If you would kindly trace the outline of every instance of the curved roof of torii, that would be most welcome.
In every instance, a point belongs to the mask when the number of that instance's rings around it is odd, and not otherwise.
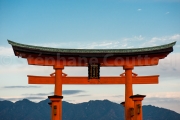
[[[94,57],[92,56],[98,57],[102,57],[107,54],[113,54],[113,56],[129,56],[144,55],[157,54],[161,54],[165,53],[167,54],[173,51],[173,47],[176,43],[177,42],[173,42],[168,44],[158,46],[150,47],[139,48],[125,49],[73,49],[57,48],[45,47],[30,45],[23,44],[14,42],[10,40],[8,40],[8,43],[12,45],[14,52],[16,56],[19,56],[19,52],[21,54],[25,54],[32,55],[39,54],[47,56],[53,56],[59,54],[62,56],[77,56]]]

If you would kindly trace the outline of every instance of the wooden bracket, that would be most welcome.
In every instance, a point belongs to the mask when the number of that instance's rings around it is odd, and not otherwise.
[[[135,73],[133,71],[132,74],[133,77],[135,77],[139,75]],[[125,72],[119,75],[122,77],[125,77]]]
[[[49,75],[52,77],[56,76],[55,75],[55,72],[54,72]],[[62,76],[65,77],[68,75],[66,73],[62,73]]]

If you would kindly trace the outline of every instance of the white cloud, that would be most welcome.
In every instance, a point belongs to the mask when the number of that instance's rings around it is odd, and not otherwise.
[[[175,34],[177,35],[170,36],[169,39],[172,40],[180,40],[180,34]]]
[[[141,11],[143,9],[139,9],[136,11]]]
[[[121,38],[117,40],[106,40],[98,42],[88,43],[83,43],[85,44],[81,43],[76,43],[76,45],[73,43],[68,45],[71,46],[73,47],[71,48],[76,48],[81,49],[81,48],[85,49],[83,48],[92,49],[99,49],[97,48],[102,49],[100,48],[105,49],[119,49],[117,48],[121,49],[137,47],[137,48],[140,47],[146,47],[159,45],[166,44],[171,42],[178,41],[180,40],[180,34],[174,34],[176,35],[168,36],[158,37],[146,38],[141,35],[137,36],[122,38]]]
[[[32,74],[37,75],[38,72],[38,75],[45,75],[49,76],[52,72],[54,72],[53,68],[52,67],[42,66],[34,66],[30,65],[16,64],[12,64],[12,65],[5,67],[3,68],[5,69],[0,69],[0,73],[5,74],[3,75],[8,75],[10,72],[13,76],[13,74],[17,74],[20,73],[25,75],[29,74],[30,75]]]
[[[66,42],[62,43],[64,42],[58,43],[52,43],[54,42],[50,43],[36,44],[32,43],[32,45],[40,46],[47,47],[60,48],[58,47],[63,48],[74,48],[71,46],[75,46],[75,47],[79,45],[79,43],[75,42]]]
[[[166,44],[176,41],[180,41],[180,34],[176,34],[171,36],[155,37],[150,38],[152,39],[147,40],[146,39],[144,43],[140,44],[140,47],[157,46],[158,45]]]
[[[104,42],[96,42],[85,44],[81,44],[81,46],[77,48],[80,49],[90,49],[103,48],[109,48],[115,44],[114,41],[109,41],[111,42],[107,41],[102,41]]]
[[[11,102],[16,102],[16,101],[24,99],[23,96],[2,96],[1,99],[6,100],[13,101]]]
[[[137,36],[134,36],[134,39],[137,40],[143,40],[145,38],[141,35]]]
[[[161,82],[163,81],[174,80],[178,80],[180,77],[180,63],[179,65],[180,57],[180,53],[173,53],[169,54],[166,58],[162,59],[160,59],[159,64],[156,66],[139,67],[135,67],[134,70],[134,72],[136,72],[140,75],[160,75],[159,81]]]
[[[171,36],[167,36],[157,37],[147,38],[141,35],[129,37],[121,38],[117,40],[106,40],[94,42],[83,42],[85,43],[79,42],[75,42],[53,43],[53,42],[51,43],[35,44],[31,44],[34,45],[47,47],[62,48],[68,48],[85,49],[116,49],[120,48],[121,49],[137,47],[148,47],[153,46],[160,45],[176,41],[180,41],[180,34],[176,34]],[[10,56],[14,55],[13,51],[11,47],[6,47],[0,46],[0,56],[10,55]]]
[[[107,40],[99,42],[95,42],[86,44],[81,44],[81,46],[80,48],[97,49],[102,49],[100,48],[105,49],[118,49],[133,48],[135,43],[136,45],[137,43],[137,41],[142,42],[145,38],[141,35],[138,36],[135,36],[127,38],[122,38],[118,40]]]
[[[171,12],[167,12],[164,14],[169,14]]]
[[[166,98],[179,99],[180,101],[180,92],[160,92],[156,93],[148,93],[147,96],[149,98]]]
[[[0,56],[9,56],[14,55],[13,50],[11,47],[6,47],[0,46]]]
[[[147,94],[147,95],[143,101],[144,106],[145,105],[149,105],[150,104],[156,106],[165,108],[170,109],[179,113],[180,113],[180,92],[162,92],[160,93],[151,93]]]

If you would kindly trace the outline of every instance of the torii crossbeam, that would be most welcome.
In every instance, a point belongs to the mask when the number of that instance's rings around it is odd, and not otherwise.
[[[14,50],[15,56],[21,57],[27,59],[29,65],[33,65],[52,66],[56,72],[50,75],[52,76],[34,76],[28,75],[29,84],[54,84],[55,86],[54,92],[54,96],[48,96],[52,102],[51,108],[52,114],[52,120],[62,120],[62,84],[79,84],[83,85],[88,84],[96,85],[101,84],[125,84],[125,120],[131,120],[134,118],[129,113],[131,108],[134,108],[134,103],[131,98],[135,99],[133,95],[132,84],[158,84],[158,75],[148,76],[138,76],[131,71],[137,66],[149,66],[158,65],[159,60],[165,58],[169,53],[173,51],[173,47],[175,44],[175,42],[168,44],[159,46],[142,48],[126,49],[69,49],[53,48],[37,46],[27,45],[18,43],[8,40],[9,44],[11,44]],[[83,76],[78,77],[68,76],[62,72],[65,66],[81,66],[88,67],[89,72],[88,76],[82,77]],[[98,71],[100,67],[109,67],[109,66],[113,67],[117,67],[121,66],[126,72],[117,77],[111,76],[106,77],[100,76]],[[135,97],[139,97],[138,95]]]
[[[81,85],[90,84],[88,85],[95,84],[93,85],[98,84],[125,84],[125,77],[113,77],[115,76],[109,77],[111,76],[106,77],[102,77],[99,79],[93,79],[89,80],[88,77],[74,77],[70,76],[72,77],[62,77],[62,84],[68,85],[72,85],[76,84],[79,85],[83,84]],[[132,84],[158,84],[158,79],[159,75],[155,75],[153,76],[138,76],[132,77]],[[29,74],[28,79],[28,84],[55,84],[55,77],[41,76],[30,76]]]

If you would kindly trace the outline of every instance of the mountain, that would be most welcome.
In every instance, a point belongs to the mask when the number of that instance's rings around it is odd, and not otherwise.
[[[76,104],[74,104],[63,101],[63,120],[124,120],[124,108],[119,104],[111,102],[107,100],[99,101],[101,100],[94,100],[96,101],[92,101]],[[26,99],[23,99],[23,100],[13,103],[9,101],[0,101],[0,120],[50,120],[50,108],[48,104],[49,100],[47,99],[37,103],[32,102]],[[146,120],[180,120],[180,114],[170,110],[153,106],[149,105],[147,106],[143,106],[143,119]]]

